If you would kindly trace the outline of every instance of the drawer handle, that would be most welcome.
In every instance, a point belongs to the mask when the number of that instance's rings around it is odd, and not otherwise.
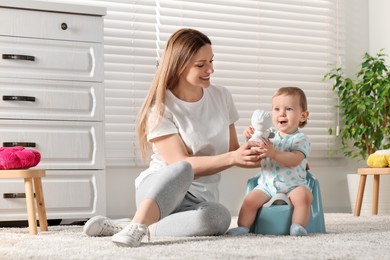
[[[32,142],[3,142],[3,147],[13,147],[17,146],[28,147],[36,147],[36,143]]]
[[[62,24],[61,22],[61,29],[63,30],[67,30],[68,26],[67,24],[63,22]]]
[[[35,61],[35,57],[33,56],[26,55],[12,54],[2,54],[2,58],[5,59],[16,60],[20,60]]]
[[[24,193],[3,193],[3,198],[6,199],[22,198],[26,198],[26,194]],[[34,192],[34,197],[35,199],[36,195]]]
[[[27,96],[3,96],[3,100],[6,101],[24,101],[35,102],[36,100],[36,98],[35,97]]]

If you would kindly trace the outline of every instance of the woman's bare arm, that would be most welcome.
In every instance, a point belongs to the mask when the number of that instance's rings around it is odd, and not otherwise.
[[[214,174],[234,166],[238,166],[248,168],[260,167],[260,156],[256,149],[251,149],[252,146],[256,146],[259,144],[255,142],[249,142],[240,147],[238,143],[237,136],[233,125],[234,130],[230,129],[230,142],[229,146],[232,150],[223,154],[212,156],[191,156],[188,152],[182,140],[178,134],[173,134],[156,138],[151,140],[155,145],[159,153],[165,160],[169,164],[183,160],[188,161],[192,166],[196,176],[206,176]]]

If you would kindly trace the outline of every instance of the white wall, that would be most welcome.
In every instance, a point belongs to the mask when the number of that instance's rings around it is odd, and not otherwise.
[[[390,10],[390,1],[386,0],[376,0],[374,1],[369,1],[369,54],[373,55],[378,52],[381,48],[384,48],[387,55],[390,55],[390,35],[388,31],[388,27],[387,26],[389,22],[387,18],[389,14]]]
[[[351,173],[356,173],[356,169],[365,165],[365,162],[358,162],[345,159],[326,159],[322,160],[310,160],[311,172],[319,179],[324,207],[325,212],[351,212],[350,200],[349,199],[346,174]],[[363,54],[369,50],[369,31],[368,0],[345,0],[346,8],[345,35],[346,50],[345,62],[346,72],[349,74],[355,73],[361,58]],[[116,218],[133,216],[135,211],[134,192],[134,179],[142,169],[138,168],[107,168],[107,215]],[[229,208],[232,214],[237,214],[243,197],[245,193],[246,181],[255,174],[256,170],[252,170],[233,168],[224,172],[220,187],[220,201]],[[382,26],[379,18],[382,17],[382,21],[385,21],[385,9],[379,5],[386,6],[388,11],[390,4],[385,0],[370,1],[370,13],[371,17],[375,17],[370,24],[370,38],[379,38],[386,43],[390,51],[390,36],[385,34],[386,26]],[[381,46],[376,40],[375,42],[370,42],[372,48],[377,49],[376,45]],[[376,15],[379,10],[381,14],[377,16]],[[371,13],[375,11],[375,16]]]
[[[361,59],[365,52],[369,51],[369,18],[368,14],[369,4],[369,0],[345,0],[345,39],[341,39],[345,41],[345,58],[346,62],[345,67],[345,72],[350,76],[352,76],[356,73],[360,63],[361,63]],[[376,0],[370,1],[371,3],[377,1]]]

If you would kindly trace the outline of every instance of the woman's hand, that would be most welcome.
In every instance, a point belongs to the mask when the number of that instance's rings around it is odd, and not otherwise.
[[[234,152],[234,163],[235,165],[240,167],[251,168],[260,167],[261,156],[260,149],[260,142],[251,141],[247,142],[240,147],[235,151]]]

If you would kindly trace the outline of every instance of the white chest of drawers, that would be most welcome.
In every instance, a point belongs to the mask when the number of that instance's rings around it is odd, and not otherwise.
[[[42,180],[48,219],[63,219],[86,218],[99,214],[105,214],[106,209],[104,139],[104,102],[103,17],[106,12],[105,8],[52,3],[26,0],[0,1],[0,146],[12,146],[19,145],[36,149],[41,153],[42,158],[38,167],[47,169],[47,176]],[[24,193],[23,185],[17,180],[1,180],[0,185],[0,221],[18,220],[26,219],[24,198],[4,198],[9,194]]]

